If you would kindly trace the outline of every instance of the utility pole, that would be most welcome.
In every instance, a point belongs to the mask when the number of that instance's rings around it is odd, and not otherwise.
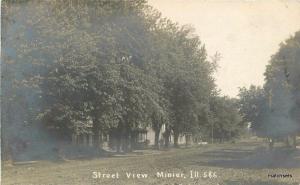
[[[272,112],[272,89],[270,89],[268,93],[268,98],[269,108]],[[274,143],[274,139],[271,137],[272,138],[268,138],[269,150],[273,150]]]
[[[210,105],[210,111],[209,109],[210,112],[208,114],[208,121],[211,125],[211,142],[213,145],[214,141],[214,122],[212,114],[211,116],[212,110]]]

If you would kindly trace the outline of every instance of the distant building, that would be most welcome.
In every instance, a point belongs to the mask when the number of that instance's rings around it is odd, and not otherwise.
[[[150,127],[149,127],[142,129],[144,128],[137,129],[133,132],[131,136],[131,140],[133,145],[133,149],[139,149],[155,145],[155,131]],[[78,134],[73,133],[72,138],[72,143],[76,145],[93,146],[93,143],[96,138],[94,137],[92,131],[84,133]],[[107,134],[100,134],[100,138],[101,147],[108,150],[114,150],[116,143],[114,136],[111,132]],[[192,135],[188,133],[183,134],[179,135],[178,142],[179,145],[188,144],[192,143]],[[161,148],[164,144],[165,140],[164,139],[163,134],[165,131],[165,125],[163,125],[160,132],[159,137],[159,144]],[[169,142],[171,146],[174,142],[174,137],[172,133],[169,138]],[[92,126],[89,128],[92,129]]]

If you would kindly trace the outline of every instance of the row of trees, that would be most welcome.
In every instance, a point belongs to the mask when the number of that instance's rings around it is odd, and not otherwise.
[[[274,143],[274,139],[281,139],[285,138],[288,145],[296,146],[296,137],[299,133],[300,129],[300,64],[300,32],[296,32],[294,36],[282,43],[278,52],[272,56],[265,72],[265,83],[263,88],[252,86],[248,89],[244,88],[240,89],[240,100],[241,112],[244,116],[245,121],[251,122],[253,130],[260,136],[269,138],[271,147]]]
[[[170,133],[174,135],[174,145],[178,147],[178,138],[180,134],[187,133],[197,134],[222,140],[227,140],[239,136],[244,127],[243,121],[239,115],[235,100],[218,96],[213,76],[219,57],[218,53],[209,60],[205,48],[190,26],[180,26],[163,17],[143,0],[129,1],[99,1],[95,0],[81,1],[74,0],[62,1],[17,1],[3,1],[3,13],[4,63],[5,67],[3,80],[4,88],[3,94],[6,113],[3,119],[7,133],[6,137],[11,137],[12,131],[25,120],[31,123],[38,123],[47,128],[53,128],[63,136],[69,137],[74,133],[78,134],[90,132],[90,126],[95,137],[99,139],[99,133],[107,133],[113,131],[119,142],[124,141],[122,148],[126,151],[131,137],[136,129],[151,126],[155,132],[155,144],[158,145],[160,132],[162,125],[166,125],[165,138],[165,145],[168,146]],[[14,114],[12,106],[20,107],[22,114],[18,120],[14,120]],[[22,100],[27,105],[13,105],[12,101],[17,102]],[[100,146],[96,141],[94,146]]]

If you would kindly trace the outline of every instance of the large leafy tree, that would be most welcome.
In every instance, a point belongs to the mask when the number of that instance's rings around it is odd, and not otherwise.
[[[40,111],[38,117],[49,126],[57,128],[65,134],[86,132],[92,121],[95,135],[112,127],[121,128],[120,132],[125,133],[124,129],[140,127],[142,123],[146,123],[146,105],[154,104],[149,86],[155,88],[155,83],[152,83],[153,79],[143,72],[147,68],[143,65],[147,59],[146,32],[148,24],[143,16],[144,1],[87,1],[83,2],[77,1],[51,1],[45,2],[25,1],[19,14],[13,16],[18,22],[19,29],[12,36],[8,31],[6,36],[11,39],[8,46],[17,53],[16,61],[28,61],[26,65],[31,67],[35,70],[30,71],[30,75],[22,81],[22,85],[29,85],[37,87],[36,93],[42,98],[39,107]],[[14,5],[7,8],[7,12],[17,12]],[[7,6],[12,5],[7,1]],[[12,38],[14,36],[20,39]]]
[[[265,73],[265,83],[263,88],[264,89],[252,86],[248,89],[242,88],[239,95],[240,97],[241,108],[240,110],[246,121],[251,122],[253,128],[259,136],[268,137],[272,144],[275,138],[287,138],[287,143],[289,143],[289,137],[293,135],[293,144],[295,144],[295,137],[299,132],[300,126],[299,117],[300,113],[299,98],[299,80],[300,72],[299,74],[300,60],[300,35],[298,31],[294,36],[282,43],[278,52],[272,56]]]
[[[239,96],[239,110],[245,122],[248,122],[251,126],[254,132],[255,131],[258,136],[265,136],[269,135],[267,133],[269,129],[264,124],[269,116],[270,110],[267,95],[268,95],[263,88],[254,86],[253,85],[249,87],[249,89],[245,88],[245,87],[240,89]]]
[[[269,120],[274,123],[273,131],[276,136],[284,137],[285,136],[293,136],[295,141],[295,135],[299,133],[300,125],[299,113],[300,113],[299,99],[299,95],[300,89],[299,90],[300,62],[300,34],[298,31],[294,36],[285,41],[285,43],[282,43],[278,52],[272,56],[269,66],[268,64],[265,74],[266,78],[265,90],[269,93],[270,107],[272,111],[272,120]]]
[[[232,139],[239,138],[246,130],[246,125],[247,125],[242,118],[239,112],[237,104],[237,100],[226,97],[221,97],[218,96],[211,98],[210,105],[210,111],[211,119],[212,119],[207,126],[211,132],[210,138],[214,139],[219,140],[219,142],[227,141]]]
[[[166,86],[170,104],[170,108],[174,116],[171,123],[171,127],[174,135],[174,145],[178,146],[178,135],[187,132],[191,133],[195,128],[199,127],[199,115],[203,108],[208,104],[209,98],[215,86],[212,76],[212,73],[214,69],[213,65],[207,59],[206,51],[204,47],[201,43],[198,37],[194,36],[191,27],[182,27],[175,29],[176,31],[169,40],[170,44],[166,53],[168,60],[171,64],[171,69],[169,69],[167,79],[165,83]]]
[[[35,1],[4,1],[4,23],[6,28],[3,33],[4,37],[5,78],[3,82],[5,89],[5,96],[24,100],[24,107],[28,107],[32,111],[26,112],[23,107],[18,107],[18,112],[22,112],[22,119],[26,118],[29,122],[37,122],[44,127],[54,129],[60,137],[69,137],[73,134],[93,132],[97,148],[101,133],[114,133],[118,143],[117,149],[127,150],[132,137],[136,130],[150,126],[156,131],[155,142],[157,146],[162,125],[166,124],[165,139],[168,146],[170,133],[174,133],[174,145],[178,145],[179,134],[199,132],[208,120],[209,104],[211,96],[215,91],[215,83],[212,75],[215,69],[214,63],[208,60],[205,48],[190,26],[180,26],[163,17],[159,13],[148,6],[144,0],[130,1],[109,1],[97,0],[79,1],[75,0]],[[9,97],[4,110],[8,112],[18,106],[11,103]],[[6,125],[12,122],[13,115],[5,116]],[[233,112],[230,108],[219,106],[219,110]],[[13,86],[13,82],[17,82],[18,86]],[[13,63],[14,68],[8,68]]]

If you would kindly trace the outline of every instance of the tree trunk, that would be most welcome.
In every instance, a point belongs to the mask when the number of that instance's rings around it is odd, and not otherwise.
[[[293,135],[292,137],[293,143],[292,147],[293,145],[293,148],[296,148],[297,144],[297,142],[296,135]]]
[[[188,135],[185,134],[185,145],[187,148],[188,144]]]
[[[171,130],[170,129],[166,129],[164,136],[165,142],[165,148],[168,148],[169,146],[169,142],[170,142],[169,138],[171,133]]]
[[[116,149],[117,153],[120,153],[121,143],[121,139],[122,138],[118,137],[116,139]]]
[[[89,133],[88,136],[88,146],[92,147],[93,145],[93,139],[92,134]]]
[[[269,150],[272,151],[274,147],[274,139],[272,138],[268,138],[269,146]]]
[[[131,131],[129,139],[130,141],[130,151],[132,151],[136,148],[135,144],[136,142],[135,141],[135,137],[136,137],[133,131],[132,133]]]
[[[125,135],[125,146],[126,144],[125,149],[126,149],[125,152],[132,152],[132,144],[131,135],[130,131],[127,131]]]
[[[113,136],[115,140],[115,146],[117,153],[120,153],[122,148],[122,130],[119,126],[118,128],[114,129],[113,134]]]
[[[154,144],[155,142],[155,148],[159,150],[159,138],[160,130],[155,130],[155,139]]]
[[[179,134],[177,131],[174,131],[174,147],[178,148],[179,146],[178,142]]]
[[[6,161],[6,162],[8,166],[12,166],[13,164],[14,157],[13,159],[13,157],[12,146],[9,141],[5,140],[2,140],[1,145],[2,145],[1,148],[2,149],[1,152],[2,150],[1,156],[1,160]]]
[[[87,146],[88,145],[87,134],[83,134],[83,146]]]
[[[122,148],[125,153],[129,152],[129,138],[127,133],[124,133],[123,136],[122,144]]]
[[[121,133],[122,138],[121,136],[122,140],[121,142],[122,144],[122,148],[123,152],[125,152],[126,153],[131,151],[131,143],[130,134],[131,132],[129,128],[123,128],[121,132],[122,134]]]
[[[94,119],[93,120],[93,134],[95,139],[94,140],[94,146],[95,148],[99,148],[100,146],[100,142],[99,137],[100,139],[100,133],[99,135],[100,130],[99,125],[96,118]]]
[[[95,148],[99,148],[100,146],[99,135],[100,137],[99,132],[100,131],[96,132],[95,130],[94,135],[94,143],[93,143]]]
[[[286,147],[290,147],[289,137],[288,135],[285,139],[285,141]]]
[[[78,135],[75,133],[73,133],[72,136],[72,143],[73,145],[77,145],[78,143]]]

